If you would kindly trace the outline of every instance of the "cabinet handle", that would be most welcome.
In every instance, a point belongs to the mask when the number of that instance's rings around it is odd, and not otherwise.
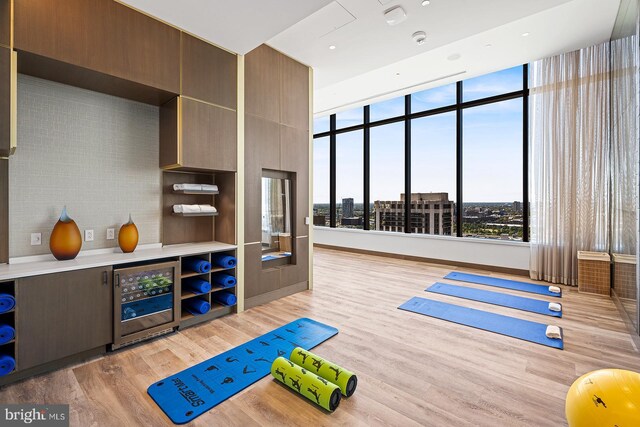
[[[107,285],[108,283],[107,271],[103,271],[103,285]]]
[[[114,279],[114,283],[115,287],[120,287],[120,278],[119,274],[115,274]]]

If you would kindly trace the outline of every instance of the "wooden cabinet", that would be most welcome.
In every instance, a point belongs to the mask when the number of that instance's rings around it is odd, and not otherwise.
[[[17,117],[17,104],[16,100],[17,94],[17,84],[16,55],[8,48],[0,47],[0,157],[7,157],[14,153],[16,147]]]
[[[24,278],[17,281],[17,298],[19,305],[16,322],[20,337],[17,350],[20,370],[24,370],[112,343],[113,334],[112,285],[112,267],[90,269]]]
[[[11,16],[12,0],[0,0],[0,45],[7,47],[11,47],[11,33],[12,29],[11,22]]]
[[[161,108],[160,149],[160,167],[167,169],[206,171],[236,171],[237,161],[237,124],[236,111],[188,98],[179,97],[166,104]]]
[[[280,55],[280,59],[281,63],[280,68],[281,76],[280,97],[281,101],[280,118],[280,123],[298,129],[305,130],[309,130],[309,110],[310,106],[309,81],[309,68],[302,64],[284,55]]]
[[[237,104],[237,59],[236,55],[187,34],[183,32],[182,37],[182,95],[236,110]]]
[[[280,123],[280,103],[281,77],[280,66],[282,54],[267,45],[262,45],[245,55],[245,113],[257,116],[276,123]]]
[[[17,50],[69,64],[178,95],[180,88],[180,31],[172,27],[112,0],[65,0],[63,6],[59,0],[19,0],[14,3],[14,43]]]

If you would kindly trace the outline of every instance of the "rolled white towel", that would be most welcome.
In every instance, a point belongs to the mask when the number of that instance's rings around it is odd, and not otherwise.
[[[562,338],[561,331],[559,327],[554,325],[548,325],[546,329],[546,335],[548,338],[555,339],[560,339]]]
[[[210,205],[198,205],[200,209],[201,212],[212,213],[216,213],[217,211],[215,207]]]
[[[218,191],[218,187],[217,185],[207,184],[203,184],[201,185],[202,191],[211,192],[216,192]]]
[[[548,288],[549,292],[556,293],[561,293],[561,289],[559,287],[555,286],[549,286]]]
[[[197,213],[201,212],[200,207],[199,205],[190,205],[181,204],[177,205],[174,205],[172,210],[176,213]]]
[[[550,302],[548,307],[550,311],[559,312],[563,311],[562,310],[562,306],[560,305],[562,304]]]
[[[174,184],[173,187],[174,191],[194,191],[199,192],[197,191],[202,191],[202,185],[200,184],[195,184],[183,183],[181,184]]]

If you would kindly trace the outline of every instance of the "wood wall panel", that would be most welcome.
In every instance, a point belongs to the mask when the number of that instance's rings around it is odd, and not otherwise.
[[[182,37],[182,95],[234,109],[237,105],[237,57],[233,54],[187,34],[183,32]]]
[[[11,143],[11,57],[11,50],[7,48],[0,48],[0,157],[8,157],[10,153]]]
[[[9,161],[5,159],[0,159],[0,263],[7,263],[9,258]]]
[[[220,193],[214,197],[215,203],[214,205],[217,209],[220,215],[215,218],[215,234],[216,240],[222,242],[230,244],[237,244],[236,237],[236,173],[218,173],[215,177],[215,182],[218,186]]]
[[[178,165],[180,161],[179,148],[179,138],[180,140],[178,120],[179,122],[179,98],[175,97],[174,99],[162,105],[160,109],[159,132],[159,163],[160,167],[168,167]]]
[[[244,282],[244,294],[246,299],[256,296],[260,294],[260,276],[262,268],[262,264],[261,257],[262,253],[261,242],[246,244],[244,252],[245,256],[244,266],[240,266],[245,269]]]
[[[281,54],[270,47],[266,45],[262,45],[245,55],[245,112],[278,123],[280,120],[280,91],[281,85],[280,58]]]
[[[215,106],[186,98],[182,98],[182,165],[187,168],[223,171],[235,171],[237,166],[237,128],[235,111]]]
[[[280,123],[303,130],[309,130],[309,68],[302,64],[284,55],[280,55],[281,65],[281,83],[280,100],[281,104],[280,117]]]
[[[308,235],[308,227],[304,221],[306,216],[308,216],[308,205],[309,193],[308,189],[309,179],[309,146],[308,131],[294,128],[287,126],[281,126],[281,136],[280,140],[281,148],[281,166],[282,170],[296,172],[295,199],[296,204],[295,215],[295,236],[304,236]]]
[[[178,95],[180,87],[180,31],[112,0],[65,0],[63,8],[59,0],[21,0],[15,2],[14,21],[14,42],[16,50],[25,51],[173,93]]]
[[[6,47],[10,47],[11,37],[11,0],[0,0],[0,45],[4,45]]]

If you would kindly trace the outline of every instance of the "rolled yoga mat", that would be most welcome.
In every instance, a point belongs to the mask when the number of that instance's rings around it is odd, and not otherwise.
[[[235,277],[227,274],[221,273],[216,273],[218,274],[213,274],[211,279],[213,284],[218,287],[227,288],[234,287],[237,281]]]
[[[232,306],[236,304],[237,300],[236,296],[232,293],[227,291],[218,291],[220,292],[215,292],[210,295],[212,295],[212,299],[219,303],[220,303],[227,306]]]
[[[15,359],[12,357],[8,355],[4,354],[0,354],[0,376],[4,376],[12,372],[15,368]]]
[[[206,301],[199,298],[193,298],[184,300],[184,305],[187,311],[194,315],[199,315],[206,314],[210,309],[210,304]]]
[[[4,344],[14,339],[15,337],[15,330],[12,326],[4,324],[0,324],[0,345]]]
[[[219,254],[213,253],[215,254],[211,254],[212,265],[213,264],[219,267],[226,268],[230,268],[235,267],[237,262],[236,258],[230,255],[223,254]]]
[[[201,279],[197,277],[193,277],[182,280],[183,288],[196,294],[203,294],[211,291],[211,284],[205,280]]]
[[[277,380],[290,388],[328,411],[334,411],[339,405],[341,398],[340,388],[334,384],[306,369],[293,363],[283,357],[276,358],[271,367],[271,373]]]
[[[182,270],[189,270],[193,271],[197,273],[208,273],[211,269],[211,263],[205,260],[196,258],[186,258],[182,260]]]
[[[355,392],[357,385],[357,378],[355,374],[304,349],[297,347],[291,352],[289,359],[295,364],[315,373],[326,380],[338,386],[341,392],[344,396],[349,397]]]
[[[15,306],[15,298],[11,295],[3,293],[0,293],[0,313],[3,313],[12,310]]]

